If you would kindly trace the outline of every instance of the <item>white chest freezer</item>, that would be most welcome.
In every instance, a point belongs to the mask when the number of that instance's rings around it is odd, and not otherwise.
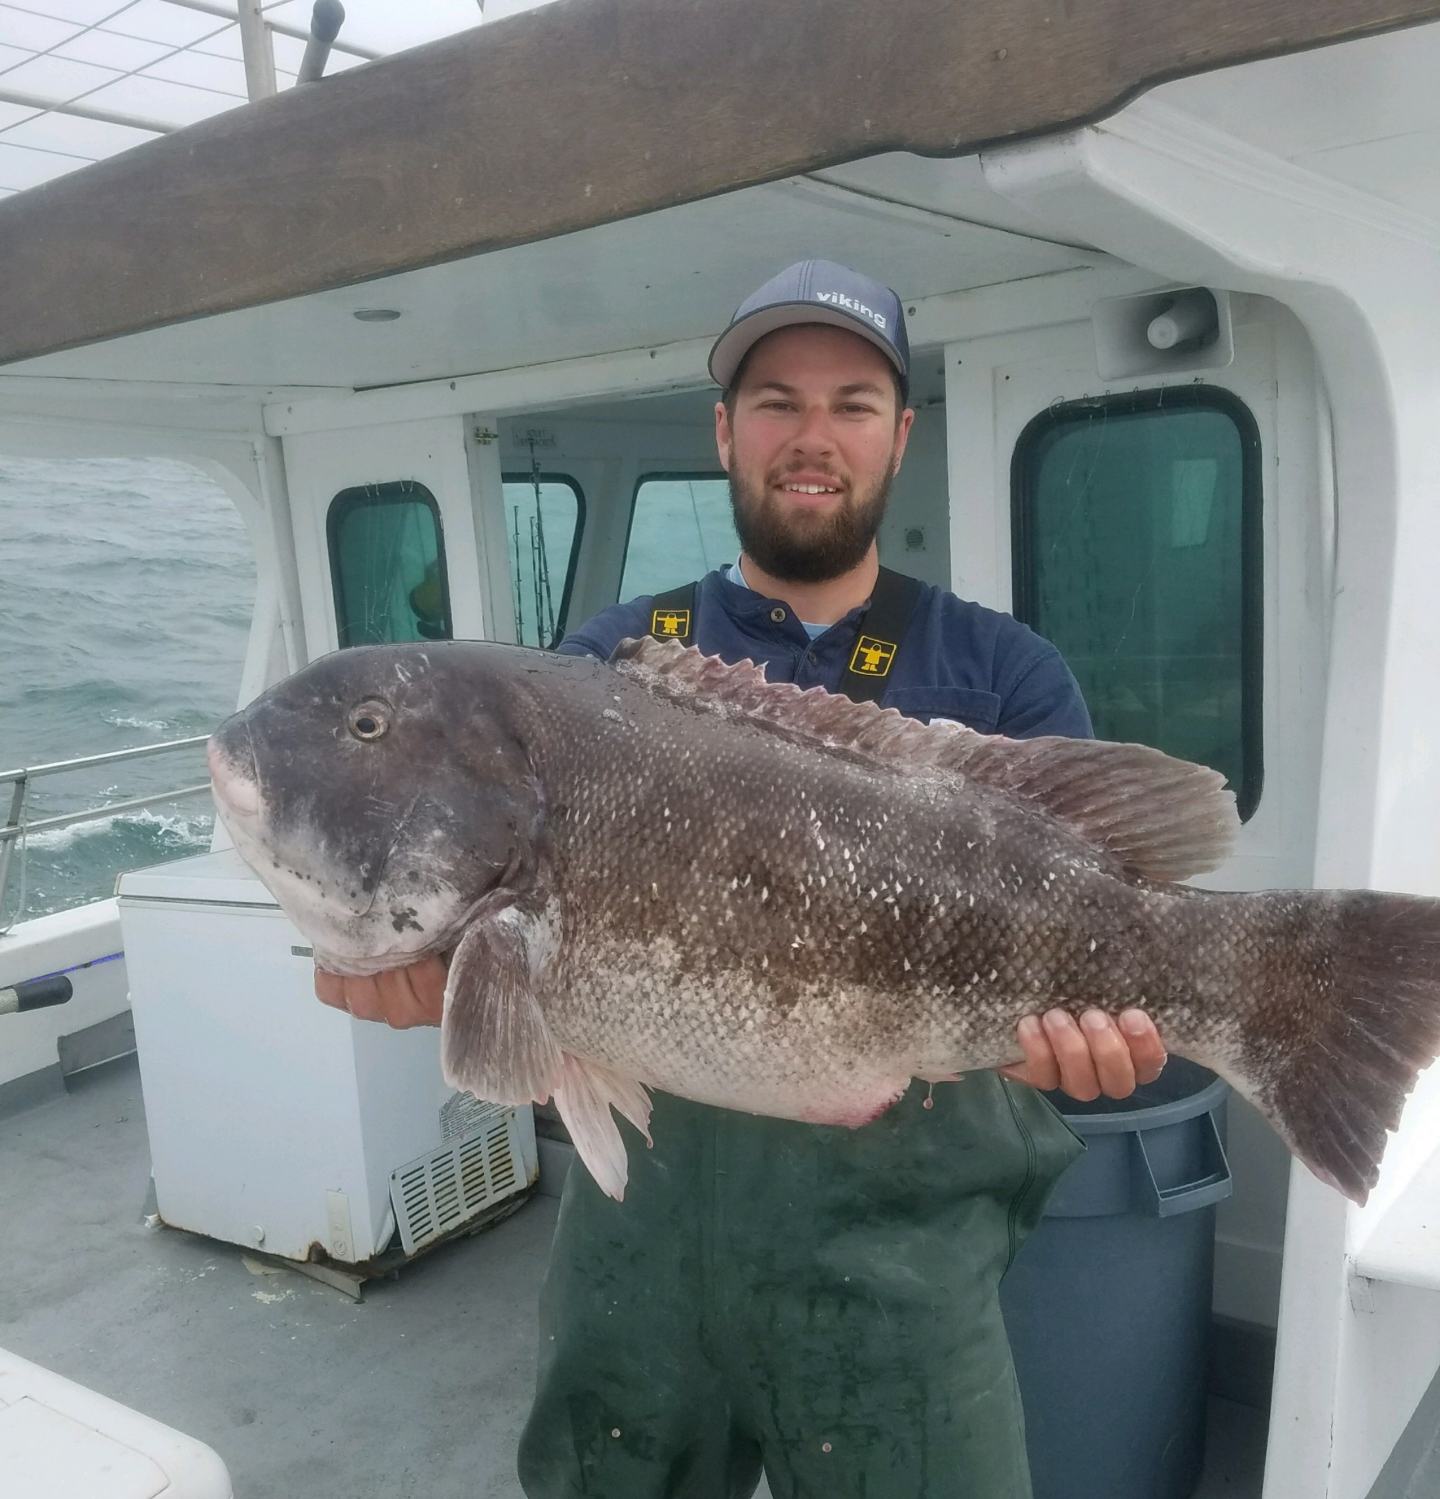
[[[292,1259],[360,1266],[382,1252],[397,1231],[407,1255],[462,1226],[535,1182],[537,1167],[532,1111],[481,1103],[443,1084],[436,1028],[395,1031],[322,1005],[314,998],[312,950],[238,855],[229,849],[127,874],[119,883],[119,906],[160,1218],[169,1224]]]

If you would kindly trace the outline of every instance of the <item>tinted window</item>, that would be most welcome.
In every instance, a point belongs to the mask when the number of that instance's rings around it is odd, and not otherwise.
[[[504,475],[504,498],[517,637],[519,643],[550,648],[563,636],[584,520],[584,496],[575,481],[564,475],[541,474],[536,477],[512,474]]]
[[[1226,391],[1198,386],[1058,405],[1035,419],[1020,437],[1013,465],[1016,613],[1059,648],[1081,683],[1099,738],[1145,743],[1223,772],[1237,794],[1242,817],[1254,811],[1261,789],[1261,486],[1258,430],[1246,406]]]
[[[440,517],[435,498],[424,486],[410,480],[344,490],[331,503],[327,525],[340,646],[450,639],[453,633]]]
[[[724,476],[659,474],[644,476],[636,487],[620,594],[621,600],[662,592],[700,578],[715,567],[736,561],[740,551],[731,516],[728,481]]]

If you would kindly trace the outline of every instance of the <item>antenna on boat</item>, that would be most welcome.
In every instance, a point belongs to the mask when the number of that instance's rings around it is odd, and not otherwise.
[[[322,78],[331,50],[345,19],[345,9],[339,0],[316,0],[311,17],[310,34],[296,80],[297,86],[318,81]]]

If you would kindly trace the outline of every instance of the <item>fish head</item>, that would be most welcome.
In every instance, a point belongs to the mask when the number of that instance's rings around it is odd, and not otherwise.
[[[524,748],[505,722],[503,682],[474,645],[355,647],[320,659],[271,688],[220,726],[209,741],[208,755],[217,810],[240,853],[313,946],[320,965],[347,974],[373,973],[452,948],[476,907],[532,868],[541,822],[542,798]]]

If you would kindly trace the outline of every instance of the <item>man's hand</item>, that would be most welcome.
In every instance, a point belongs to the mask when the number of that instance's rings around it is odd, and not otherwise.
[[[397,1029],[426,1025],[439,1026],[442,1018],[447,967],[438,957],[428,957],[408,966],[365,977],[343,977],[318,968],[315,972],[315,993],[321,1002],[364,1020],[383,1021]]]
[[[998,1069],[1005,1076],[1046,1091],[1058,1088],[1077,1100],[1090,1101],[1102,1095],[1118,1099],[1130,1095],[1138,1084],[1153,1082],[1164,1068],[1167,1053],[1151,1018],[1139,1009],[1127,1009],[1115,1020],[1102,1010],[1089,1009],[1077,1021],[1064,1009],[1053,1009],[1042,1016],[1028,1016],[1021,1020],[1016,1033],[1026,1061]]]

